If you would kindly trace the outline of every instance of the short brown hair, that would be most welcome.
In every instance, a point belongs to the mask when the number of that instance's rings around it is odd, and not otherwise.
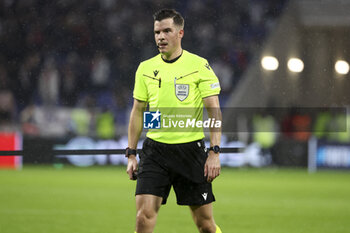
[[[164,19],[171,18],[173,19],[174,23],[176,26],[180,26],[182,29],[184,26],[184,19],[180,13],[173,9],[162,9],[153,14],[154,21],[160,21]]]

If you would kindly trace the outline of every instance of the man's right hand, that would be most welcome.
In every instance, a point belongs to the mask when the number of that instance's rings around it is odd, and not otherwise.
[[[136,155],[130,155],[128,159],[127,171],[126,169],[126,171],[129,176],[130,180],[136,180],[137,178],[137,167],[138,163],[137,162]]]

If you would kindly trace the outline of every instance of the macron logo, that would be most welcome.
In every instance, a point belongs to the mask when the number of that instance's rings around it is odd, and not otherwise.
[[[209,193],[203,193],[202,195],[205,201],[206,199],[207,201],[207,194]]]

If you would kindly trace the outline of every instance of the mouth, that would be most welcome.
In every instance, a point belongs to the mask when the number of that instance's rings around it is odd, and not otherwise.
[[[168,44],[169,43],[161,42],[163,43],[158,43],[158,48],[161,49],[165,48]]]

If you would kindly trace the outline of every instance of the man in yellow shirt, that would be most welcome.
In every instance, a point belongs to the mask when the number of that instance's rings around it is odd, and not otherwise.
[[[212,203],[215,199],[212,190],[212,182],[220,173],[220,162],[219,158],[221,133],[221,123],[217,129],[210,127],[210,147],[207,152],[203,140],[204,136],[202,124],[194,124],[203,118],[203,104],[207,109],[209,118],[221,122],[221,114],[218,96],[220,89],[219,81],[206,60],[196,55],[182,49],[181,42],[184,35],[184,19],[179,13],[172,9],[164,9],[154,13],[154,29],[155,41],[160,54],[139,64],[136,74],[134,90],[134,102],[130,117],[128,133],[128,147],[125,152],[128,159],[127,172],[130,179],[136,179],[137,172],[136,203],[137,212],[136,223],[136,233],[152,233],[155,226],[158,212],[161,205],[166,203],[171,187],[175,190],[178,205],[188,205],[192,214],[195,223],[201,233],[221,233],[220,229],[215,223],[212,210]],[[136,159],[136,146],[143,128],[147,128],[143,123],[144,112],[148,104],[153,113],[151,121],[158,120],[165,113],[175,116],[184,109],[191,109],[194,120],[185,122],[174,130],[167,130],[168,126],[159,121],[157,127],[148,131],[140,156],[139,166]],[[196,127],[201,129],[181,131],[181,127]]]

